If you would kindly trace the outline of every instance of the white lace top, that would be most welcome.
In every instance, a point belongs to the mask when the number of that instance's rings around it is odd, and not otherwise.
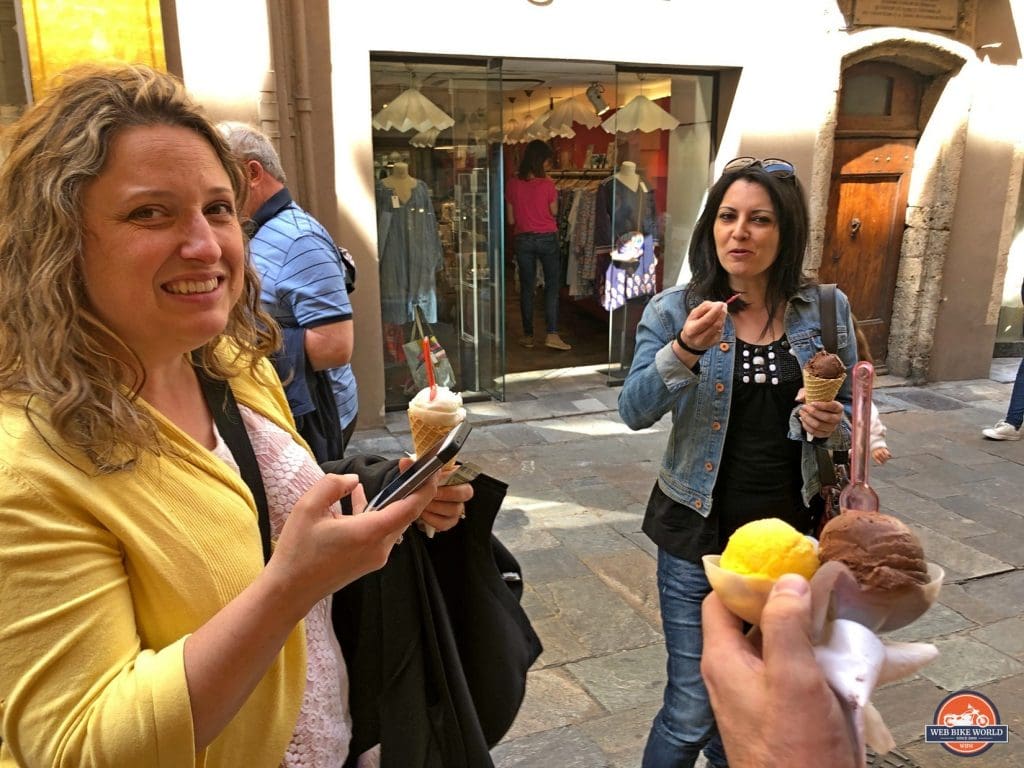
[[[319,601],[307,616],[305,623],[308,663],[306,688],[292,739],[281,764],[282,768],[340,768],[347,758],[352,732],[351,718],[348,709],[348,680],[347,669],[331,623],[331,597]],[[323,472],[307,452],[279,427],[243,405],[238,406],[253,448],[266,492],[273,539],[278,537],[290,510],[302,494],[323,476]],[[238,472],[238,466],[218,432],[215,454]],[[340,504],[333,510],[340,515]]]

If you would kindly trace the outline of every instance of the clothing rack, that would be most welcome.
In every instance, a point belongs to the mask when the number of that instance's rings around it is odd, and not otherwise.
[[[553,179],[602,179],[612,174],[613,170],[609,169],[593,168],[595,169],[577,169],[555,170],[549,171],[547,175]]]

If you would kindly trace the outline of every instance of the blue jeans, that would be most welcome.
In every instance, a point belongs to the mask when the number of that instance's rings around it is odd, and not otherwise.
[[[701,623],[701,603],[711,589],[701,566],[675,557],[659,548],[657,575],[663,627],[668,655],[667,681],[662,707],[654,719],[643,757],[642,768],[692,768],[703,748],[710,765],[716,768],[727,768],[727,763],[723,746],[717,730],[707,691],[700,670],[703,641]]]
[[[1007,413],[1005,420],[1008,423],[1019,429],[1024,425],[1024,360],[1023,358],[1018,369],[1012,390]]]
[[[536,275],[536,261],[540,261],[543,269],[544,279],[544,303],[545,319],[548,333],[558,333],[558,317],[560,252],[557,232],[550,233],[522,233],[515,236],[516,257],[519,269],[520,281],[520,303],[524,335],[533,336],[533,304]]]

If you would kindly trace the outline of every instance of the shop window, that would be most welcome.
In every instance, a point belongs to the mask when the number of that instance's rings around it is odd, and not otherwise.
[[[404,409],[417,388],[408,359],[421,332],[416,323],[417,307],[445,350],[456,375],[456,389],[471,396],[504,398],[506,381],[525,382],[534,371],[596,364],[620,382],[631,361],[636,325],[649,296],[680,278],[694,221],[708,184],[713,147],[716,79],[714,74],[651,70],[608,63],[526,60],[421,59],[411,54],[374,54],[371,66],[373,150],[387,410]],[[529,339],[524,317],[518,231],[506,220],[506,195],[530,141],[542,140],[552,151],[547,172],[556,194],[558,329],[571,350],[549,343],[542,260],[548,253],[536,245],[538,282],[533,295],[533,336]],[[628,233],[636,235],[641,261],[614,272],[609,250]],[[389,107],[394,103],[441,111],[434,125],[404,125],[413,112]]]

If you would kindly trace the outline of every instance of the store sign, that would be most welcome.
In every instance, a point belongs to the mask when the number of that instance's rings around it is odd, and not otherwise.
[[[854,11],[854,23],[858,25],[895,26],[948,30],[955,30],[957,26],[959,0],[856,0]]]

